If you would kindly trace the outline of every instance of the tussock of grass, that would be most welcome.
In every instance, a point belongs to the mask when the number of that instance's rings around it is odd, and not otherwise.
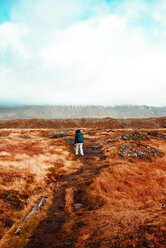
[[[131,165],[118,165],[115,167],[107,169],[103,172],[100,175],[96,180],[92,187],[95,192],[103,197],[108,200],[110,204],[113,203],[119,210],[119,207],[126,209],[126,208],[135,210],[139,208],[149,202],[155,202],[159,200],[165,193],[166,183],[166,169],[163,165],[166,163],[165,159],[162,159],[157,162],[147,163],[143,163]]]

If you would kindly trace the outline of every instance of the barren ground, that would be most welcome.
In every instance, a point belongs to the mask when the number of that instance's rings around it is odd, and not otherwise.
[[[76,129],[4,129],[0,130],[0,248],[11,248],[94,248],[143,247],[166,248],[166,135],[166,129],[151,130],[143,129],[95,129],[85,128],[81,129],[84,134],[84,157],[74,155],[74,147],[73,142]],[[48,197],[42,209],[28,220],[18,236],[12,234],[16,229],[40,197],[44,195]]]

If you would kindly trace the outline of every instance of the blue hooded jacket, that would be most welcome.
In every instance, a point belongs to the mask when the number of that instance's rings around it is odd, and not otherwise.
[[[83,143],[84,139],[83,138],[83,134],[79,131],[81,130],[77,130],[76,132],[75,139],[75,143],[74,141],[75,145],[77,143]]]

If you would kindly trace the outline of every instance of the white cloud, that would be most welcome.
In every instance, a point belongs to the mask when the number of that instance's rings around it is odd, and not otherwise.
[[[166,105],[165,95],[166,89],[165,83],[166,79],[165,71],[166,55],[166,47],[164,46],[166,39],[162,26],[165,20],[162,9],[155,0],[151,6],[150,11],[148,1],[125,1],[114,9],[113,13],[110,12],[111,6],[103,2],[95,4],[95,1],[88,1],[76,0],[68,1],[24,0],[19,7],[12,11],[12,22],[0,25],[0,57],[2,57],[0,64],[0,81],[1,87],[0,98],[5,101],[29,103],[42,104],[102,104],[106,105],[113,104],[136,104],[159,105]],[[145,25],[141,22],[135,24],[133,20],[138,20],[141,16],[141,12],[145,16],[151,14],[152,19],[157,22],[153,26]],[[151,34],[147,33],[148,26],[151,30]],[[88,19],[84,20],[85,15],[90,15]],[[163,1],[157,1],[163,4],[165,6]],[[160,25],[158,22],[160,16]]]
[[[24,46],[23,48],[23,43],[21,42],[21,38],[29,33],[28,30],[28,28],[20,24],[16,24],[9,22],[7,22],[0,25],[0,38],[1,36],[0,43],[0,51],[6,50],[9,46],[10,47],[14,50],[22,51],[24,54],[24,52],[26,48]]]

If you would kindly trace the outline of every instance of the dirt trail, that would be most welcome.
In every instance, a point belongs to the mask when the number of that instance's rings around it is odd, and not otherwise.
[[[84,225],[80,221],[80,215],[79,210],[77,216],[77,209],[80,206],[85,209],[89,209],[93,208],[93,204],[95,200],[91,198],[92,202],[84,201],[86,197],[87,193],[87,187],[91,184],[92,180],[92,174],[94,178],[102,169],[111,166],[104,161],[104,165],[99,166],[95,159],[102,161],[105,158],[101,150],[101,147],[96,144],[94,140],[92,144],[89,139],[84,149],[85,154],[84,158],[79,156],[66,162],[70,163],[79,163],[80,165],[76,171],[64,176],[57,180],[53,194],[53,202],[51,207],[48,212],[46,219],[40,222],[40,223],[30,238],[28,243],[24,248],[52,248],[63,247],[70,248],[74,247],[77,240],[79,226]],[[76,203],[73,215],[71,215],[66,211],[65,206],[65,193],[67,188],[72,188],[74,192],[74,202]],[[67,144],[67,149],[72,157],[73,155],[73,144]]]

